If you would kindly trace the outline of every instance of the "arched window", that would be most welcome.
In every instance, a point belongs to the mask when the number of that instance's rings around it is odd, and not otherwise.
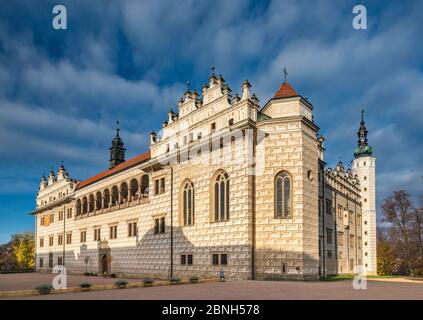
[[[142,176],[140,185],[141,187],[141,197],[145,198],[149,196],[149,176],[146,174]]]
[[[103,199],[104,203],[103,207],[105,208],[109,208],[110,198],[110,193],[108,189],[105,189],[103,193]]]
[[[113,186],[111,190],[112,193],[111,206],[116,206],[118,202],[119,197],[119,193],[118,188],[117,186]]]
[[[182,186],[181,201],[182,207],[182,217],[181,221],[183,225],[193,225],[194,223],[194,186],[192,182],[190,181],[186,181]]]
[[[128,200],[128,186],[126,182],[123,182],[120,187],[121,199],[120,203],[122,204],[127,202]]]
[[[81,201],[79,198],[76,202],[76,215],[80,215],[81,213]]]
[[[94,210],[94,196],[95,195],[91,194],[89,196],[89,212],[93,212]]]
[[[212,204],[214,216],[214,221],[222,221],[229,220],[229,194],[230,190],[229,181],[229,177],[227,173],[223,171],[220,171],[212,182],[213,190],[213,202]]]
[[[138,181],[136,179],[132,179],[130,183],[130,201],[137,200],[138,198]]]
[[[82,202],[82,214],[86,214],[88,210],[88,201],[86,196],[84,196]]]
[[[292,180],[290,174],[284,171],[276,175],[275,184],[275,218],[284,218],[292,216]]]
[[[102,206],[102,196],[100,191],[99,190],[96,194],[96,210],[101,210]]]

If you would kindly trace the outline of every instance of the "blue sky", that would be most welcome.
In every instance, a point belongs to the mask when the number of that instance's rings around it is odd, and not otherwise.
[[[369,139],[377,158],[377,204],[393,190],[406,189],[415,197],[423,191],[423,116],[421,111],[423,98],[423,1],[261,1],[222,0],[206,1],[29,1],[14,0],[3,4],[0,13],[0,189],[0,243],[8,240],[11,233],[33,229],[33,218],[27,214],[33,207],[40,176],[53,165],[56,171],[62,159],[73,178],[84,179],[106,168],[108,159],[108,148],[114,135],[115,121],[119,120],[128,158],[144,151],[148,145],[148,133],[153,129],[158,130],[170,107],[176,108],[176,103],[183,94],[187,80],[199,91],[208,78],[211,64],[216,65],[216,73],[222,74],[234,93],[239,92],[243,79],[249,79],[263,106],[283,81],[282,68],[287,65],[289,82],[314,104],[316,120],[327,140],[326,160],[332,168],[340,157],[349,164],[356,144],[361,104],[365,105]],[[358,3],[366,5],[368,17],[368,30],[352,29],[352,7]],[[64,4],[68,12],[68,30],[52,29],[52,7],[57,4]]]

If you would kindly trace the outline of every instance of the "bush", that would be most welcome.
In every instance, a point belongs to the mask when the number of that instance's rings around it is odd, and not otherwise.
[[[174,284],[180,283],[181,279],[178,277],[172,277],[171,279],[171,283]]]
[[[89,289],[92,285],[91,283],[87,282],[83,282],[79,284],[79,287],[82,289]]]
[[[39,294],[45,295],[46,294],[50,294],[52,289],[54,288],[49,284],[43,284],[39,286],[34,289],[38,290]]]
[[[86,276],[90,276],[91,275],[90,272],[85,272],[84,275]]]
[[[114,285],[118,288],[123,289],[127,287],[128,283],[128,281],[124,280],[119,280],[115,282]]]
[[[195,275],[194,275],[190,277],[190,282],[193,283],[198,283],[199,281],[199,277]]]
[[[144,278],[143,281],[143,283],[145,287],[152,286],[152,285],[154,281],[153,279],[149,278]]]

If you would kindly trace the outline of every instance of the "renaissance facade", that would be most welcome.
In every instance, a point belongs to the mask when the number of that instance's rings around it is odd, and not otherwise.
[[[324,159],[324,138],[318,134],[319,128],[313,119],[313,105],[285,81],[270,100],[261,108],[248,80],[242,84],[241,95],[232,95],[222,76],[215,76],[213,69],[208,82],[202,89],[201,95],[188,87],[175,112],[170,110],[159,134],[151,131],[149,150],[129,160],[125,159],[125,148],[118,128],[111,145],[109,168],[83,181],[72,179],[62,163],[57,174],[52,170],[48,178],[42,177],[33,214],[36,220],[36,271],[50,270],[56,265],[64,265],[68,272],[114,273],[127,276],[166,278],[173,276],[186,277],[192,276],[215,277],[222,268],[228,278],[256,279],[279,278],[314,279],[330,274],[353,273],[361,265],[369,275],[375,273],[376,260],[375,177],[375,159],[367,142],[367,132],[363,118],[359,131],[359,140],[352,169],[345,169],[340,161],[334,170],[327,168]]]

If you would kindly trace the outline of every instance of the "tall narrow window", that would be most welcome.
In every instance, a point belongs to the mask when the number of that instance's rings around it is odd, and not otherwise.
[[[194,186],[192,182],[191,181],[187,181],[183,186],[182,199],[182,206],[183,220],[182,218],[183,225],[193,225],[194,223]]]
[[[275,185],[275,218],[286,218],[292,216],[292,208],[291,203],[292,201],[291,196],[292,192],[291,183],[291,176],[286,172],[281,172],[276,176]]]
[[[214,207],[214,221],[224,221],[229,220],[229,177],[227,173],[223,171],[219,173],[214,181],[214,196],[213,194],[214,199],[213,203]]]

